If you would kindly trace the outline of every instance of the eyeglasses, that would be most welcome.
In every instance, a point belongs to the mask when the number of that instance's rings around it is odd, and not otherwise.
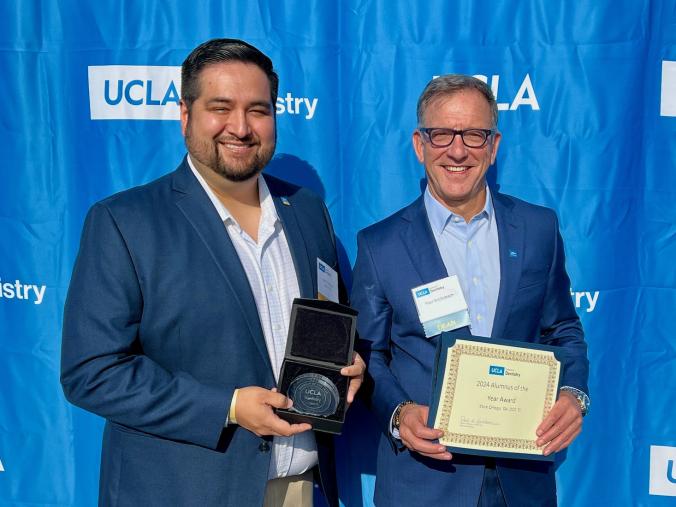
[[[484,146],[491,135],[495,133],[496,129],[473,129],[459,130],[444,128],[419,128],[418,130],[425,140],[426,138],[434,148],[442,148],[450,146],[453,142],[456,135],[460,135],[464,145],[470,148],[480,148]]]

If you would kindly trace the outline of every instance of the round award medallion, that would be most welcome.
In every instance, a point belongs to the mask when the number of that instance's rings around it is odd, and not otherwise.
[[[306,373],[298,376],[291,383],[288,390],[288,397],[293,400],[292,411],[308,415],[326,417],[334,414],[337,409],[340,397],[338,390],[332,381],[323,375],[315,373]]]

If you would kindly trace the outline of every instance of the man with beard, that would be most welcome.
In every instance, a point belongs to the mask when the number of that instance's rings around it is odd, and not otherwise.
[[[276,416],[274,408],[289,408],[292,402],[274,389],[284,355],[292,301],[296,297],[317,297],[316,258],[338,269],[335,240],[328,212],[320,198],[308,191],[260,173],[274,154],[276,138],[275,109],[278,81],[269,58],[248,43],[221,38],[199,45],[182,65],[181,127],[189,153],[177,170],[149,184],[117,194],[94,205],[87,216],[65,308],[61,380],[68,400],[107,419],[103,437],[99,499],[101,505],[213,506],[270,505],[312,505],[314,471],[330,505],[337,505],[332,441],[324,435],[312,431],[309,424],[290,424]],[[365,364],[357,355],[354,364],[342,370],[350,379],[348,403],[360,386]]]

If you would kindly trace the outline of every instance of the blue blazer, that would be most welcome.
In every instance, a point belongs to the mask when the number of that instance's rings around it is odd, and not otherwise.
[[[184,160],[176,171],[146,185],[125,191],[94,205],[87,216],[66,303],[64,317],[61,379],[65,394],[72,403],[106,418],[101,458],[100,505],[199,506],[262,505],[270,460],[271,438],[260,437],[236,425],[223,429],[235,388],[252,385],[271,388],[275,382],[255,302],[245,273],[216,209]],[[293,256],[302,297],[316,297],[316,257],[337,268],[335,240],[329,215],[321,199],[311,192],[271,177],[265,176]],[[317,433],[322,485],[331,505],[337,505],[332,439]]]
[[[426,338],[409,289],[448,276],[432,232],[422,196],[412,204],[386,219],[360,232],[358,236],[358,253],[353,277],[352,305],[359,311],[358,326],[362,351],[368,362],[368,371],[374,383],[371,404],[383,432],[378,452],[375,500],[377,505],[446,505],[476,507],[480,493],[484,470],[484,458],[455,453],[451,462],[440,462],[400,449],[401,443],[393,441],[389,432],[390,419],[396,406],[407,398],[429,406],[433,370],[438,337]],[[553,211],[492,191],[499,238],[501,278],[492,336],[496,338],[540,343],[562,347],[564,352],[562,385],[572,386],[587,392],[588,364],[582,329],[570,296],[570,282],[565,270],[564,251],[556,217]],[[497,470],[508,505],[556,505],[554,469],[551,463],[514,459],[497,459]],[[455,332],[466,334],[469,329],[463,328]]]

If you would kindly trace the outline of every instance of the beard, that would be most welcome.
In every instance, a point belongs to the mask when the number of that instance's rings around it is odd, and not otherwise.
[[[243,182],[258,175],[269,162],[274,154],[275,146],[274,142],[270,147],[263,147],[257,137],[252,135],[242,139],[237,138],[201,139],[193,137],[189,122],[186,129],[185,141],[188,152],[200,163],[231,182]],[[240,159],[235,157],[228,159],[222,155],[218,148],[219,142],[226,142],[233,141],[241,143],[254,143],[257,147],[256,151],[248,157]]]

